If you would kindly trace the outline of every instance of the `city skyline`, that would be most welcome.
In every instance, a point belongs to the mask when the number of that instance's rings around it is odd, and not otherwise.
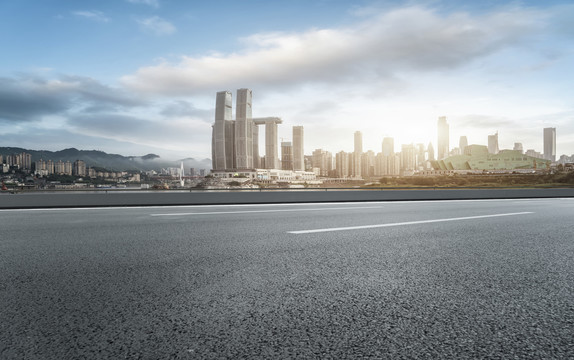
[[[498,132],[499,149],[512,149],[517,141],[525,148],[544,153],[541,129],[556,128],[555,156],[574,154],[574,110],[570,72],[573,62],[570,16],[574,14],[574,6],[567,1],[484,2],[469,5],[454,1],[358,1],[350,5],[345,1],[271,3],[247,2],[243,3],[191,4],[181,1],[88,1],[81,4],[55,0],[45,4],[26,0],[0,4],[0,38],[5,46],[0,73],[0,145],[53,150],[66,148],[99,149],[127,155],[156,153],[165,158],[211,158],[211,129],[215,108],[213,94],[224,89],[248,88],[254,90],[253,118],[273,115],[283,119],[276,136],[293,141],[292,126],[305,126],[304,147],[308,156],[317,147],[333,153],[354,151],[353,132],[361,131],[363,150],[379,150],[383,137],[392,137],[397,147],[403,144],[432,144],[435,154],[439,153],[436,132],[436,118],[445,115],[449,121],[449,144],[459,144],[460,136],[466,136],[468,144],[485,144],[488,136]],[[264,154],[262,135],[252,149]],[[238,20],[237,13],[250,14],[249,25]]]

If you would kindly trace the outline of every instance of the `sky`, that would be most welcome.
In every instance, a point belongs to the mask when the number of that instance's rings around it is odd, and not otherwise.
[[[214,120],[215,94],[219,91],[246,88],[253,90],[253,117],[280,116],[284,122],[279,127],[279,140],[292,141],[292,125],[305,126],[305,155],[319,148],[332,152],[353,151],[353,132],[362,131],[364,151],[380,152],[383,136],[394,137],[396,152],[402,144],[432,143],[436,150],[438,116],[446,116],[450,127],[450,148],[458,146],[459,136],[467,136],[469,144],[487,144],[488,135],[498,132],[500,149],[510,149],[519,141],[525,150],[543,151],[543,127],[557,128],[557,155],[574,153],[574,4],[570,1],[480,1],[288,0],[203,1],[195,0],[8,0],[0,2],[0,145],[40,150],[59,150],[71,147],[128,155],[155,153],[166,159],[211,158],[211,127]]]

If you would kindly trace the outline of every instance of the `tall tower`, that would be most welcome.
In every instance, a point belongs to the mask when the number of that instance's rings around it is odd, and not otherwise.
[[[293,126],[293,171],[305,171],[304,154],[304,133],[303,126]]]
[[[459,144],[460,154],[464,154],[465,150],[465,149],[468,145],[468,141],[466,136],[461,136],[459,140]]]
[[[232,94],[228,91],[222,91],[217,93],[216,98],[215,123],[213,127],[212,140],[213,151],[212,154],[212,166],[214,170],[222,170],[232,168],[233,150],[234,143],[232,142],[226,141],[226,127],[231,126],[225,122],[232,121]],[[231,146],[231,148],[225,148]]]
[[[488,135],[488,153],[493,154],[498,154],[499,150],[498,139],[498,132],[496,132],[496,133],[492,135]]]
[[[401,146],[401,170],[415,170],[416,162],[416,150],[414,145],[412,144],[406,144]]]
[[[556,128],[544,128],[543,133],[543,139],[544,159],[554,162],[556,161]]]
[[[291,142],[281,142],[281,166],[282,170],[293,170],[293,147]]]
[[[237,94],[235,132],[236,166],[237,169],[249,169],[253,168],[253,135],[252,104],[252,91],[248,89],[238,89]]]
[[[353,156],[354,158],[354,162],[353,175],[357,177],[361,177],[361,158],[363,150],[362,138],[362,134],[359,130],[354,133],[354,152]]]
[[[265,168],[270,169],[279,169],[278,146],[277,147],[278,127],[277,122],[273,120],[265,121],[265,136],[266,140],[265,145],[266,150],[265,155]]]
[[[437,160],[441,160],[448,157],[450,149],[449,144],[449,126],[444,115],[443,117],[439,117],[437,128],[438,132],[437,153]]]
[[[428,156],[428,160],[431,161],[435,161],[434,148],[431,142],[429,142],[427,149]]]
[[[391,137],[385,137],[383,138],[382,147],[382,152],[384,156],[389,156],[394,154],[394,139]]]

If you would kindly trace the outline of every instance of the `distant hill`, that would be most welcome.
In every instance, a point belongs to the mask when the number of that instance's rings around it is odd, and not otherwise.
[[[31,154],[33,162],[40,160],[51,160],[55,162],[60,160],[73,162],[77,160],[82,160],[90,167],[99,167],[114,171],[138,170],[142,171],[153,170],[170,167],[180,167],[181,162],[183,161],[185,169],[193,168],[200,169],[211,169],[211,159],[205,159],[199,160],[192,158],[188,158],[175,161],[161,159],[157,154],[149,154],[142,156],[124,156],[116,154],[109,154],[102,151],[94,150],[80,150],[73,148],[66,149],[58,151],[36,150],[32,150],[15,147],[0,147],[0,154],[4,156],[25,152]]]

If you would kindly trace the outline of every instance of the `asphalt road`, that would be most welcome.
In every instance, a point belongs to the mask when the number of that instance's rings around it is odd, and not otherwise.
[[[574,358],[574,199],[450,201],[128,208],[0,210],[0,359],[110,359],[311,358],[505,358]]]

